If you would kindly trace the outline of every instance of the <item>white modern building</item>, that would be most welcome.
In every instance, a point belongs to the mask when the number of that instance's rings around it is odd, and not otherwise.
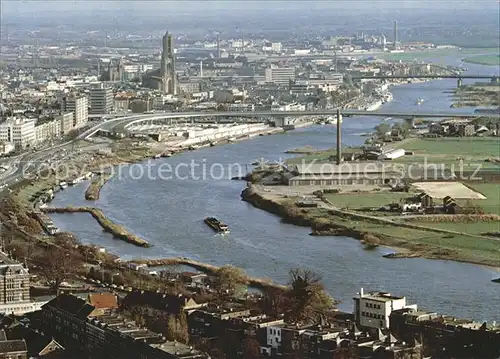
[[[273,83],[279,85],[289,85],[290,81],[294,81],[296,76],[295,69],[294,67],[273,67],[265,69],[265,83]]]
[[[102,83],[98,86],[90,89],[90,114],[106,114],[110,113],[113,109],[113,92],[111,87],[105,87]]]
[[[71,95],[63,99],[63,112],[73,112],[73,127],[78,128],[84,126],[88,121],[88,99],[86,96],[78,95]]]
[[[61,136],[61,121],[58,119],[54,119],[40,124],[36,124],[35,129],[35,141],[37,144],[45,141],[51,138],[55,138]]]
[[[57,119],[60,123],[60,131],[62,135],[69,133],[74,127],[74,113],[72,112],[67,112],[58,116]]]
[[[0,125],[0,142],[11,142],[16,148],[21,149],[27,148],[35,142],[35,119],[11,118],[6,121]]]
[[[375,292],[365,293],[362,287],[360,293],[354,298],[354,314],[356,323],[362,327],[369,328],[380,329],[389,328],[390,325],[389,318],[392,311],[407,308],[417,309],[417,305],[407,305],[405,297],[392,296],[390,293],[384,292]]]

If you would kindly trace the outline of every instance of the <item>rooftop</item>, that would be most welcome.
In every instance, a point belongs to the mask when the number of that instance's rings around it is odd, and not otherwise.
[[[88,302],[96,308],[99,309],[111,309],[118,308],[118,305],[117,296],[111,293],[94,293],[88,295]]]
[[[345,162],[338,165],[331,162],[326,162],[322,163],[303,163],[295,165],[295,171],[302,175],[317,175],[338,174],[336,175],[345,174],[363,174],[363,175],[379,173],[386,171],[393,171],[392,165],[383,163],[373,162],[357,162],[353,163]]]
[[[191,346],[177,342],[168,341],[161,344],[154,344],[150,346],[161,350],[170,354],[173,354],[180,358],[199,358],[203,357],[202,353]]]
[[[387,292],[374,292],[364,293],[362,292],[358,298],[361,298],[369,300],[379,301],[383,301],[385,302],[395,300],[401,300],[406,298],[403,296],[394,296]]]

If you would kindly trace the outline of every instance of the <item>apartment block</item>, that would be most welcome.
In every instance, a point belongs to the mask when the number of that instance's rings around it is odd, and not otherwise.
[[[89,105],[87,97],[82,95],[71,95],[64,98],[63,101],[63,112],[73,112],[73,127],[78,128],[83,126],[87,123],[88,119],[88,105]]]
[[[53,120],[42,123],[35,126],[35,141],[37,144],[45,141],[51,138],[55,138],[61,135],[61,121],[57,119],[53,119]]]
[[[61,134],[66,134],[70,132],[74,127],[74,113],[72,112],[67,112],[60,115],[56,118],[60,123],[60,130]]]

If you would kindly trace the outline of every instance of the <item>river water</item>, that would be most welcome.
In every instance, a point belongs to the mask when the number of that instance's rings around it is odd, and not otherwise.
[[[170,163],[172,167],[193,160],[210,168],[218,178],[152,179],[140,175],[147,164],[129,166],[105,185],[96,204],[113,220],[148,240],[154,246],[148,249],[138,248],[113,238],[102,230],[89,214],[60,214],[52,216],[56,225],[65,230],[74,232],[83,243],[91,243],[105,247],[111,252],[126,258],[135,258],[185,256],[218,265],[229,264],[244,268],[249,274],[287,283],[289,269],[300,266],[314,270],[322,275],[326,286],[332,295],[343,302],[339,307],[344,310],[352,311],[352,298],[362,286],[365,290],[384,290],[396,295],[405,295],[410,303],[415,303],[425,309],[477,320],[500,320],[499,285],[491,282],[496,273],[492,270],[478,266],[441,260],[409,259],[390,260],[381,258],[391,250],[383,247],[373,251],[365,251],[358,241],[344,237],[310,237],[310,229],[281,223],[279,218],[240,200],[240,194],[246,183],[228,179],[239,174],[229,170],[232,164],[239,164],[243,170],[258,158],[277,160],[286,156],[284,150],[308,145],[318,148],[330,148],[335,146],[335,126],[314,126],[283,134],[259,137],[241,142],[209,148],[157,160],[154,164]],[[381,108],[385,110],[446,111],[451,104],[449,94],[443,93],[457,85],[455,80],[440,80],[425,83],[401,85],[392,89],[394,100]],[[359,145],[365,140],[358,134],[372,130],[381,120],[367,117],[344,118],[343,127],[343,145]],[[52,206],[89,205],[83,198],[86,185],[82,184],[58,194]],[[215,215],[230,225],[231,233],[223,237],[215,235],[201,220],[208,215]],[[495,73],[496,68],[467,64],[470,73]],[[435,59],[453,65],[460,64],[458,59]],[[420,106],[415,105],[416,98],[422,98],[426,101]],[[190,174],[184,168],[179,174],[183,177]],[[155,168],[150,167],[150,173],[157,175]],[[465,109],[454,109],[459,112],[472,111]],[[199,168],[193,174],[202,176]],[[220,163],[221,167],[213,167],[213,163]]]

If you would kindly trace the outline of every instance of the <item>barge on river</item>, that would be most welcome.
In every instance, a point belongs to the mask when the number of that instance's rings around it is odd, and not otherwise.
[[[229,233],[229,230],[228,225],[220,221],[214,217],[208,217],[204,219],[204,222],[215,231],[222,234]]]

